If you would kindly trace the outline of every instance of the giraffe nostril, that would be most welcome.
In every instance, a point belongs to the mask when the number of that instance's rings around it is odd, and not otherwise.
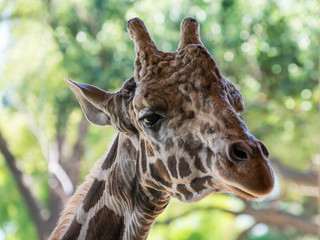
[[[251,152],[249,146],[243,142],[239,142],[241,141],[233,143],[229,146],[228,156],[230,161],[234,163],[238,163],[242,161],[248,160],[250,158]]]
[[[248,158],[247,153],[243,150],[237,147],[236,146],[233,150],[234,154],[237,158],[243,159],[247,159]]]
[[[262,153],[263,153],[265,157],[269,158],[270,154],[266,146],[261,142],[260,141],[261,150],[262,148]]]

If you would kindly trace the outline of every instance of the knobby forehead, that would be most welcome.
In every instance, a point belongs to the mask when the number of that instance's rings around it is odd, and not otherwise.
[[[202,45],[196,44],[191,44],[174,54],[172,53],[168,53],[170,58],[153,61],[152,65],[148,66],[148,72],[141,80],[136,89],[135,103],[135,107],[138,111],[142,109],[151,107],[167,109],[169,104],[173,102],[175,106],[180,106],[185,97],[191,94],[195,94],[202,95],[199,97],[226,95],[226,91],[231,83],[223,77],[215,61],[208,51]]]
[[[180,29],[180,42],[177,52],[166,53],[158,49],[149,34],[142,20],[138,18],[134,18],[129,21],[127,26],[130,36],[134,42],[136,54],[134,78],[137,84],[134,101],[134,107],[138,111],[144,108],[151,108],[168,109],[173,103],[177,106],[183,103],[186,105],[186,100],[191,99],[215,97],[214,102],[229,103],[238,113],[243,109],[243,101],[240,92],[235,88],[233,84],[223,77],[213,58],[204,46],[200,38],[200,27],[196,20],[191,18],[187,18],[182,21]],[[196,102],[196,107],[200,107]]]

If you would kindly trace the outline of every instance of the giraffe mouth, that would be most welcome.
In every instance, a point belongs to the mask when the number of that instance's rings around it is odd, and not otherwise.
[[[255,195],[253,195],[253,194],[243,190],[244,189],[237,188],[239,187],[232,186],[227,184],[226,187],[232,192],[246,199],[256,199],[260,198],[259,196]]]

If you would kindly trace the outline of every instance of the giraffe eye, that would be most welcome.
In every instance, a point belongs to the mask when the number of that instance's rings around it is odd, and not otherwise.
[[[159,115],[155,113],[150,113],[152,114],[149,114],[140,118],[140,122],[141,120],[147,127],[153,129],[151,130],[155,130],[155,128],[159,122],[159,121],[162,117]]]

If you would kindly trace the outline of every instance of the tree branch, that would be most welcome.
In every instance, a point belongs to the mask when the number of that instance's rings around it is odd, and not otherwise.
[[[76,1],[72,1],[73,7],[76,13],[78,18],[85,24],[88,30],[92,37],[96,35],[98,31],[98,27],[96,23],[97,22],[94,18],[92,14],[88,14],[90,13],[85,10],[85,9],[78,6]]]
[[[41,134],[41,130],[40,125],[35,118],[32,113],[30,113],[24,103],[17,96],[16,101],[16,106],[19,111],[27,116],[28,126],[30,130],[36,138],[38,142],[44,158],[48,163],[48,169],[50,173],[54,175],[61,185],[66,194],[70,196],[74,192],[74,187],[71,180],[68,175],[64,169],[60,164],[60,158],[61,156],[59,150],[59,143],[54,142],[54,143],[49,144],[48,139],[45,138],[43,134]],[[59,142],[59,137],[58,140]]]
[[[310,170],[306,172],[299,172],[292,170],[287,167],[284,166],[278,159],[274,158],[275,159],[271,159],[270,161],[272,165],[282,177],[289,179],[296,183],[300,184],[313,186],[317,186],[317,172],[313,170]]]
[[[242,240],[246,239],[246,238],[249,233],[258,223],[256,223],[254,224],[245,230],[238,236],[236,240]]]
[[[77,140],[74,145],[73,148],[72,155],[64,161],[65,168],[74,186],[74,188],[78,185],[79,181],[79,176],[80,160],[84,153],[84,140],[87,134],[88,128],[88,122],[87,120],[84,116],[79,123],[78,128],[78,135]]]
[[[311,217],[305,217],[297,216],[292,214],[286,213],[272,209],[255,209],[248,205],[243,211],[238,212],[214,206],[193,208],[183,213],[173,217],[167,219],[167,220],[161,222],[157,222],[153,225],[167,225],[176,220],[187,215],[192,214],[196,212],[203,211],[210,211],[217,210],[237,216],[241,214],[246,214],[251,216],[255,219],[257,223],[265,223],[271,226],[277,227],[281,228],[292,227],[304,233],[316,235],[318,230],[318,226],[310,221]]]
[[[283,228],[288,227],[292,227],[295,229],[305,233],[316,235],[319,227],[320,227],[310,221],[311,217],[312,216],[306,217],[298,216],[291,214],[272,209],[254,209],[250,207],[247,207],[243,212],[243,214],[247,214],[250,215],[255,218],[256,221],[265,223],[271,226]]]
[[[56,186],[51,186],[49,183],[50,188],[50,192],[49,207],[50,215],[46,222],[46,228],[45,230],[48,236],[50,235],[54,228],[55,227],[60,215],[61,210],[62,210],[67,198],[66,194],[56,180],[54,180],[54,178],[50,180],[56,182],[56,184],[51,184]]]
[[[207,206],[209,207],[199,207],[190,209],[180,214],[173,217],[170,217],[164,221],[157,221],[153,224],[156,225],[168,225],[172,222],[178,220],[176,219],[182,218],[188,215],[192,214],[196,212],[202,211],[206,211],[219,210],[237,216],[241,214],[241,211],[240,213],[233,211],[225,209],[212,206]]]
[[[26,184],[23,178],[24,178],[23,174],[19,168],[17,166],[16,160],[10,151],[7,146],[7,144],[0,131],[0,150],[2,153],[11,173],[23,198],[31,217],[33,221],[36,226],[37,232],[39,239],[44,239],[45,233],[43,230],[43,225],[44,221],[40,213],[41,209],[37,200],[34,196],[29,188]]]

